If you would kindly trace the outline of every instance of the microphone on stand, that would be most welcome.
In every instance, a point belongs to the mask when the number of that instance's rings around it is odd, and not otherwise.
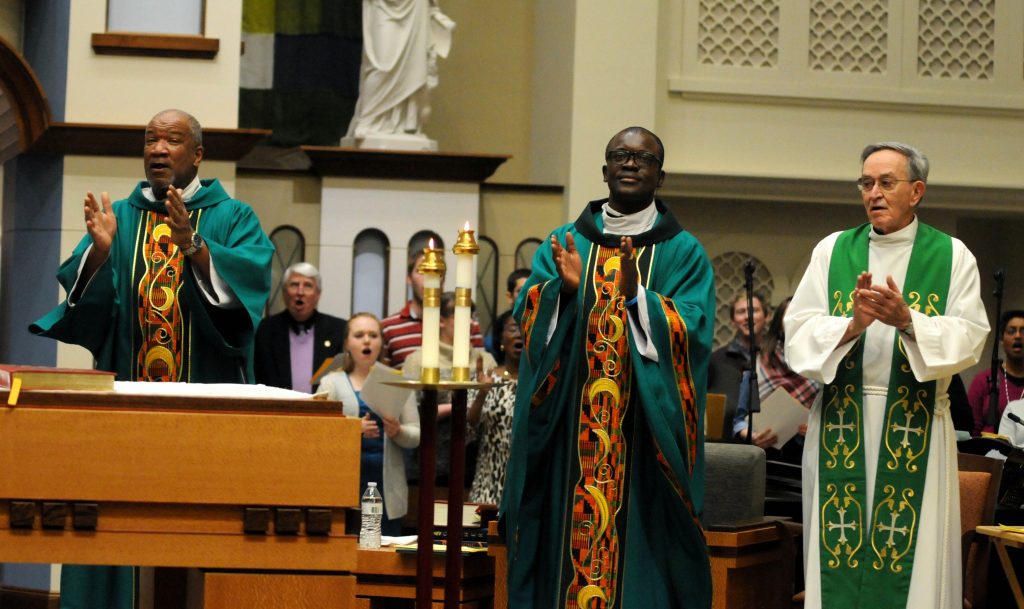
[[[748,391],[748,443],[752,443],[754,431],[753,424],[753,413],[761,411],[757,375],[758,337],[755,332],[753,298],[753,276],[755,269],[755,265],[752,259],[748,259],[744,265],[745,286],[747,309],[747,321],[749,348],[749,368],[746,376]]]

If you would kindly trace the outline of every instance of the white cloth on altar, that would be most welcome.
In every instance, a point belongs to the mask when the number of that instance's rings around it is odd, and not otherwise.
[[[928,317],[919,312],[911,311],[915,339],[904,341],[912,371],[919,381],[937,380],[935,412],[915,555],[907,607],[961,608],[962,592],[959,492],[955,435],[946,392],[951,376],[979,361],[989,326],[980,294],[980,281],[975,258],[959,239],[953,238],[951,278],[946,308],[943,316]],[[838,231],[817,244],[809,264],[785,316],[786,354],[789,366],[798,374],[826,383],[834,380],[839,362],[856,345],[856,340],[839,345],[850,319],[831,316],[828,295],[828,269]],[[872,506],[878,452],[883,436],[885,405],[890,372],[895,329],[876,321],[866,330],[863,362],[864,418],[867,506]],[[808,425],[803,460],[803,496],[805,560],[806,609],[820,609],[818,456],[821,412],[821,402],[814,406]],[[868,263],[874,285],[884,285],[889,274],[902,290],[918,223],[916,217],[910,225],[886,236],[870,231]],[[865,522],[871,522],[871,514],[865,514]]]

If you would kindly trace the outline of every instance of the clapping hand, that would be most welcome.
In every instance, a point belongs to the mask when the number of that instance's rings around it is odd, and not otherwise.
[[[553,262],[562,281],[562,293],[571,294],[576,292],[579,286],[582,272],[582,261],[574,241],[573,233],[566,233],[566,244],[564,248],[560,244],[556,235],[552,235],[550,241],[551,245]]]

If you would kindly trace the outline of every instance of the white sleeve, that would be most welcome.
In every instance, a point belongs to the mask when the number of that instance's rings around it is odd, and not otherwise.
[[[655,362],[658,362],[658,352],[653,342],[648,338],[651,334],[650,321],[646,298],[646,291],[643,285],[638,285],[636,300],[637,313],[635,317],[627,306],[630,329],[638,351],[640,355]]]
[[[798,374],[819,382],[828,383],[834,380],[839,363],[860,339],[847,341],[844,345],[839,344],[849,324],[849,318],[832,316],[828,300],[828,269],[833,246],[840,233],[836,232],[818,243],[814,250],[808,267],[798,286],[784,318],[786,360],[791,369]]]
[[[914,339],[902,335],[907,357],[916,378],[922,382],[950,376],[976,364],[979,360],[990,328],[981,295],[979,274],[975,258],[958,239],[953,239],[953,261],[948,296],[944,314],[940,316],[930,316],[911,310]]]
[[[228,284],[221,278],[217,272],[212,255],[210,261],[210,285],[199,278],[199,274],[193,273],[200,293],[207,302],[218,308],[229,309],[241,308],[241,303]]]

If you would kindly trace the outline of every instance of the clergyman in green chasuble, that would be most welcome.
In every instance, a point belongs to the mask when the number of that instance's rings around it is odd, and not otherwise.
[[[270,264],[274,249],[250,206],[228,196],[218,180],[199,180],[198,168],[203,156],[201,128],[192,116],[172,109],[155,116],[146,128],[144,158],[147,181],[139,183],[128,198],[112,203],[104,192],[100,202],[89,192],[84,205],[87,234],[58,271],[58,280],[69,297],[29,327],[33,333],[88,348],[100,369],[113,371],[121,381],[253,383],[253,338],[270,291]],[[64,565],[61,578],[61,608],[66,609],[132,609],[137,591],[137,575],[132,567],[97,567]]]
[[[633,127],[614,136],[606,151],[605,181],[609,183],[609,199],[591,202],[575,222],[557,229],[535,254],[532,270],[516,305],[524,342],[502,514],[509,555],[509,606],[518,608],[711,607],[710,560],[699,519],[704,499],[703,424],[706,378],[714,314],[713,273],[702,247],[653,196],[663,174],[660,169],[664,152],[655,135]]]
[[[821,400],[811,411],[805,444],[803,484],[806,570],[805,607],[833,609],[959,608],[962,603],[959,498],[955,437],[947,392],[950,376],[978,362],[989,327],[981,298],[976,260],[961,241],[919,221],[915,212],[924,194],[929,165],[922,153],[904,144],[885,142],[867,147],[862,154],[862,176],[858,181],[869,222],[854,229],[835,233],[818,243],[785,317],[787,359],[795,372],[826,383]]]

